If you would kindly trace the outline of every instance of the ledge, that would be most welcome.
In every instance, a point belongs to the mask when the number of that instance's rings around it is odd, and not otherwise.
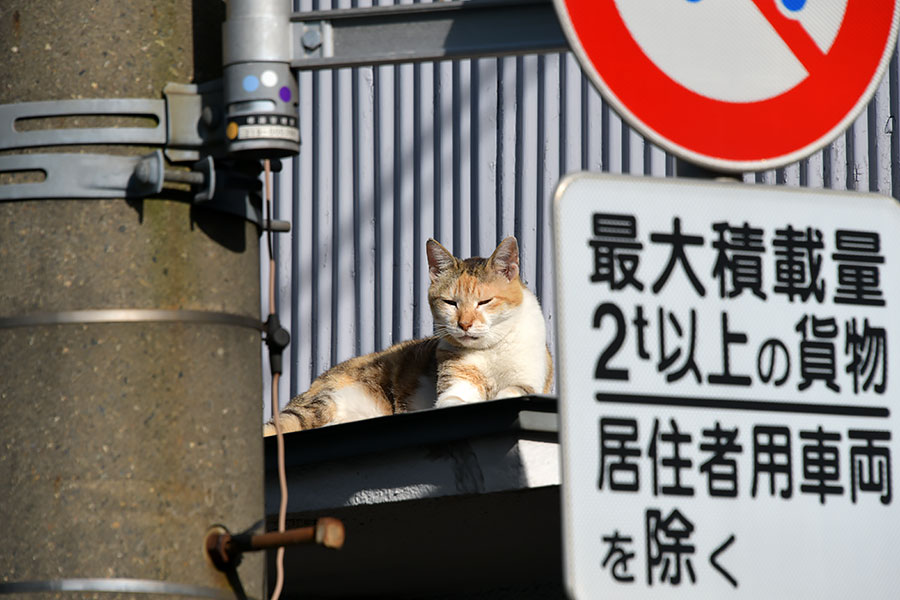
[[[289,492],[288,514],[347,507],[468,494],[481,494],[559,485],[559,459],[556,398],[542,396],[529,396],[454,407],[413,412],[285,434],[285,459]],[[266,515],[277,513],[279,494],[276,467],[276,443],[274,437],[265,439],[266,475]]]

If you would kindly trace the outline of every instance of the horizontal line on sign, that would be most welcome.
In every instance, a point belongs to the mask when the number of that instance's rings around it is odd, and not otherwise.
[[[730,410],[830,415],[837,416],[871,417],[886,418],[890,416],[890,410],[886,407],[829,404],[823,403],[807,403],[780,401],[737,400],[731,399],[649,395],[645,394],[597,393],[596,398],[599,402],[610,403],[636,404],[692,408],[710,408]]]

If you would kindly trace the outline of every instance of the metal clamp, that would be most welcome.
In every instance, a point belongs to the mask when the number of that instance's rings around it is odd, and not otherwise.
[[[77,324],[163,322],[214,324],[251,328],[262,331],[265,325],[259,320],[249,316],[216,311],[177,309],[145,309],[126,308],[122,309],[92,309],[37,313],[14,316],[0,317],[0,329],[24,327]]]
[[[208,156],[193,165],[194,172],[189,173],[166,171],[166,181],[185,176],[199,178],[188,182],[202,186],[194,197],[194,202],[199,205],[210,205],[218,210],[241,216],[259,225],[262,229],[277,232],[289,232],[291,228],[290,221],[264,219],[261,210],[261,184],[257,174],[251,175],[243,172],[234,165],[225,162],[223,167],[217,169],[212,157]]]
[[[147,155],[138,157],[63,153],[0,156],[0,173],[40,173],[43,178],[39,181],[0,185],[0,201],[40,199],[54,199],[143,198],[160,194],[165,182],[187,183],[195,187],[194,203],[244,218],[266,229],[282,233],[290,230],[290,222],[264,220],[261,209],[260,183],[257,177],[239,172],[234,165],[227,164],[218,170],[211,156],[195,163],[193,171],[167,169],[161,151],[157,150]]]
[[[175,163],[200,160],[201,152],[217,156],[223,153],[224,131],[222,112],[222,79],[198,85],[191,84],[168,83],[163,90],[165,100],[135,98],[123,99],[89,99],[31,102],[0,105],[0,150],[55,146],[124,144],[151,146],[165,146],[167,158]],[[112,127],[70,128],[60,127],[32,130],[20,129],[21,124],[32,120],[69,117],[99,117],[143,117],[155,122],[154,126],[143,127]]]
[[[166,104],[164,100],[140,99],[81,99],[19,103],[0,105],[0,150],[53,146],[110,144],[165,145],[167,132]],[[76,116],[125,116],[146,117],[156,120],[156,125],[152,127],[120,127],[64,128],[34,130],[30,131],[17,129],[16,124],[30,120],[55,117],[71,117]]]
[[[165,152],[167,158],[173,162],[199,161],[202,154],[218,157],[224,156],[223,81],[218,79],[200,84],[183,84],[171,82],[164,87],[167,121],[167,137]]]
[[[31,183],[19,183],[0,185],[0,201],[46,198],[54,199],[65,198],[138,198],[158,194],[162,189],[162,175],[164,168],[162,155],[160,150],[142,157],[136,157],[90,154],[29,154],[5,156],[0,157],[0,173],[39,172],[43,174],[43,180]]]
[[[120,578],[72,578],[40,581],[12,582],[0,582],[0,595],[48,592],[94,592],[167,595],[212,598],[220,600],[234,600],[234,594],[226,591],[203,586],[162,581]]]
[[[161,193],[164,182],[188,183],[195,189],[194,202],[198,205],[240,216],[264,228],[282,232],[291,230],[287,221],[267,221],[262,218],[259,177],[241,172],[235,163],[225,162],[217,165],[213,158],[224,156],[224,128],[222,79],[197,85],[170,83],[164,87],[165,100],[125,99],[64,100],[0,105],[0,151],[48,146],[112,144],[163,146],[166,157],[173,162],[192,162],[193,171],[168,170],[161,150],[142,156],[119,156],[92,154],[44,153],[0,156],[0,174],[32,173],[40,176],[0,186],[0,201],[46,199],[144,198]],[[98,127],[78,129],[64,128],[19,131],[16,124],[28,120],[62,117],[101,116],[142,116],[156,121],[154,127]]]

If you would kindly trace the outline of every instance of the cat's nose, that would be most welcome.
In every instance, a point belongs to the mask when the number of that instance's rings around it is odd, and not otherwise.
[[[458,323],[459,328],[463,330],[464,331],[468,331],[472,325],[472,321],[465,321],[460,320]]]

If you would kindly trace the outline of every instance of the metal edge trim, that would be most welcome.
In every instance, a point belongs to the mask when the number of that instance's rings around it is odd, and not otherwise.
[[[220,324],[246,327],[262,331],[263,325],[261,321],[248,316],[213,311],[193,310],[141,309],[95,309],[38,313],[18,316],[0,317],[0,329],[30,326],[69,324],[144,322],[184,322]]]
[[[535,5],[539,6],[552,5],[552,0],[451,0],[438,3],[401,4],[348,8],[326,9],[306,11],[295,11],[291,13],[290,18],[291,23],[309,23],[317,21],[330,21],[348,19],[370,19],[374,17],[383,17],[390,18],[399,15],[428,15],[436,13],[471,11],[486,9],[506,9],[524,7]]]
[[[559,434],[558,419],[558,413],[554,412],[552,413],[527,410],[521,410],[518,415],[517,424],[524,431]]]
[[[212,598],[223,600],[234,600],[234,595],[226,591],[197,585],[151,580],[119,578],[106,579],[98,578],[70,578],[53,580],[16,582],[6,582],[0,583],[0,595],[20,593],[71,591],[108,592],[153,594],[174,594],[185,596]]]

